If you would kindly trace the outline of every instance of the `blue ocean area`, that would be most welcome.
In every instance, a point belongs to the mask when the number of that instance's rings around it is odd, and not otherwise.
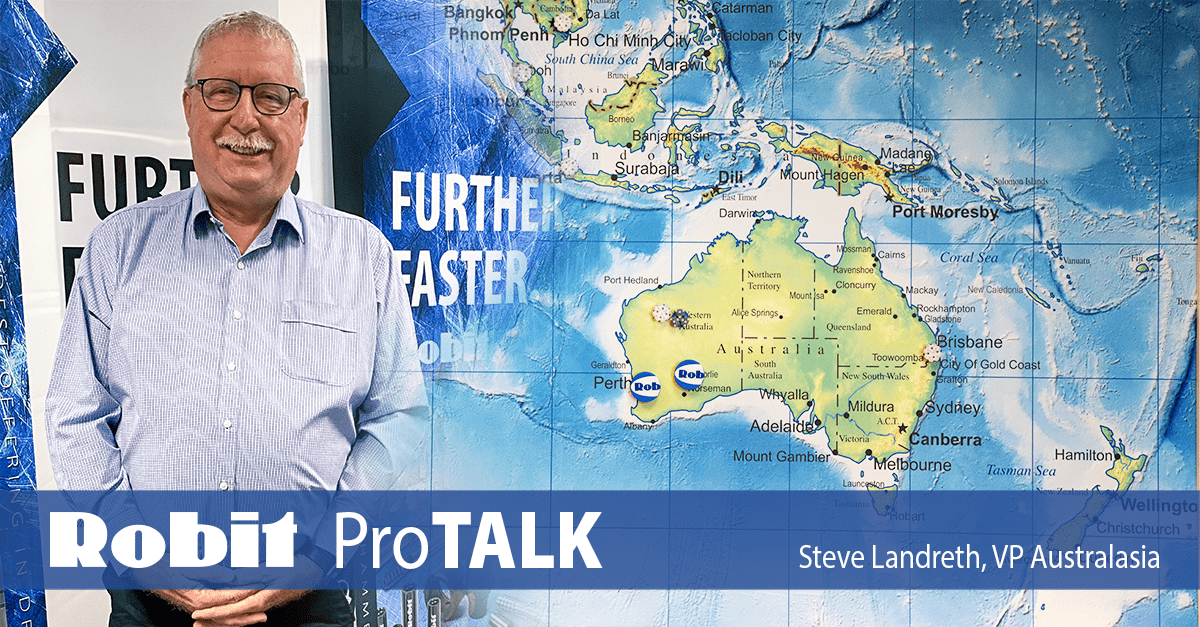
[[[657,115],[667,116],[680,108],[685,108],[702,111],[707,109],[712,101],[713,95],[713,78],[710,73],[695,71],[685,72],[666,82],[660,91],[661,97],[672,105],[668,111]],[[680,118],[679,125],[693,123],[697,119],[692,117]]]
[[[670,234],[667,226],[672,215],[666,204],[650,203],[632,207],[618,205],[592,199],[579,198],[564,194],[558,197],[559,222],[555,231],[551,233],[542,233],[539,237],[565,243],[577,241],[618,243],[622,245],[622,249],[632,254],[652,254],[670,241]]]
[[[1121,619],[1117,622],[1115,627],[1139,627],[1145,625],[1154,625],[1164,627],[1190,627],[1196,623],[1196,607],[1194,594],[1190,595],[1191,603],[1185,607],[1179,607],[1178,597],[1187,593],[1175,591],[1164,591],[1159,597],[1142,600],[1131,608],[1122,614]]]
[[[665,10],[669,10],[668,6],[661,2],[647,1],[640,1],[636,3],[622,2],[606,6],[597,4],[592,10],[611,11],[615,8],[619,11],[619,18],[603,20],[592,18],[589,22],[601,24],[603,32],[619,32],[628,24],[637,24],[644,20],[656,20],[662,17]]]
[[[1193,339],[1188,370],[1179,387],[1165,425],[1157,459],[1153,460],[1147,474],[1146,486],[1162,489],[1196,490],[1194,474],[1180,471],[1196,468],[1196,345]]]
[[[772,15],[720,13],[717,19],[725,31],[730,73],[735,81],[743,90],[754,89],[755,109],[761,108],[761,116],[767,119],[786,119],[793,104],[792,91],[785,88],[788,68],[771,68],[771,61],[777,64],[788,55],[788,44],[777,37],[777,30],[787,28],[788,15]],[[770,41],[745,40],[760,34],[770,34]],[[786,12],[784,5],[774,7],[777,11]],[[731,39],[731,35],[741,37],[742,40]]]

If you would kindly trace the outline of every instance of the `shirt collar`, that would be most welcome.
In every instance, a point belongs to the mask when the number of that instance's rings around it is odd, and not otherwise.
[[[272,238],[280,223],[287,225],[295,232],[300,242],[304,243],[304,231],[295,196],[291,191],[287,190],[276,206],[269,222],[262,231]],[[216,227],[215,218],[209,205],[206,196],[201,187],[197,185],[193,194],[188,223],[192,224],[194,237],[200,238],[210,226]]]

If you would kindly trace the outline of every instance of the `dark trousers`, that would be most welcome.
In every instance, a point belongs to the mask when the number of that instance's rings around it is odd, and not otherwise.
[[[267,612],[268,620],[255,626],[280,627],[353,627],[353,614],[343,592],[318,590]],[[112,610],[109,623],[110,627],[192,627],[193,621],[188,613],[174,606],[151,592],[134,590],[109,590],[112,601]]]

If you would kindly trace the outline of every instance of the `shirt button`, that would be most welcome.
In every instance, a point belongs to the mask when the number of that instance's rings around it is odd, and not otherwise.
[[[229,490],[229,485],[226,481],[222,480],[219,485],[220,490],[225,491]]]
[[[237,269],[241,270],[244,269],[245,265],[242,261],[238,261],[236,265]]]
[[[230,429],[232,425],[232,421],[228,419],[223,420],[223,425],[225,429]]]
[[[232,371],[236,370],[236,364],[232,362],[231,362],[227,365],[228,371]]]
[[[242,314],[239,310],[235,310],[233,313],[233,317],[235,320],[239,320],[242,318]]]

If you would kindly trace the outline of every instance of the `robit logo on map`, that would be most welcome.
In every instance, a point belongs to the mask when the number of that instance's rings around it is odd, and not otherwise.
[[[635,399],[640,402],[649,402],[654,400],[658,397],[661,387],[658,378],[653,373],[647,372],[642,372],[633,377],[631,387],[631,392]]]
[[[674,377],[677,384],[680,388],[689,391],[699,388],[702,382],[705,377],[705,373],[701,364],[694,360],[685,360],[676,365]]]

